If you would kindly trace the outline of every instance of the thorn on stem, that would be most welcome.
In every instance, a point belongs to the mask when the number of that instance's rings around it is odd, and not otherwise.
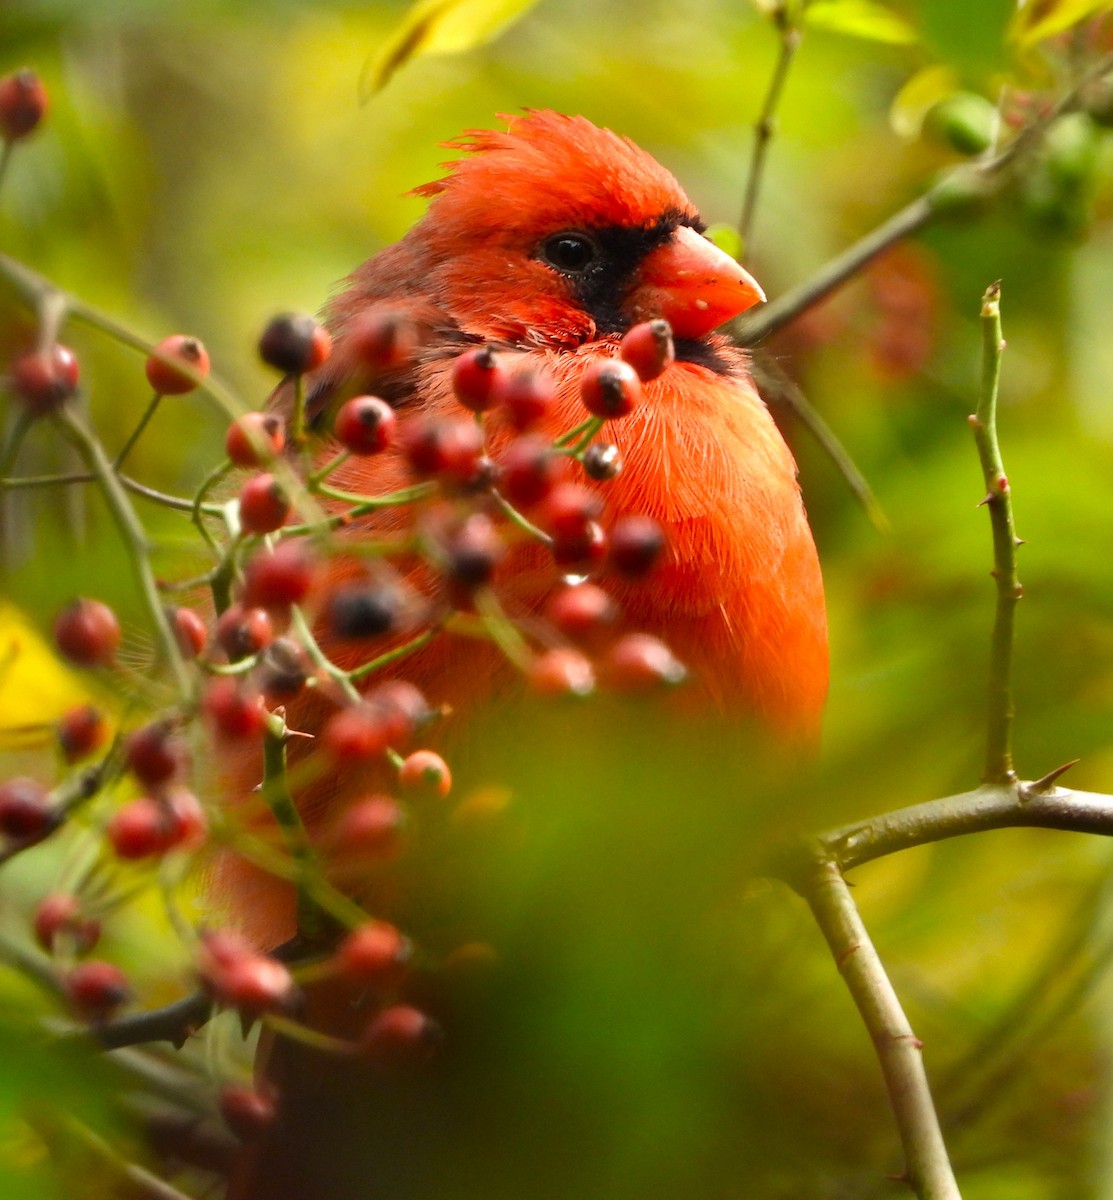
[[[1076,758],[1061,765],[1052,770],[1039,779],[1020,786],[1018,790],[1018,798],[1023,802],[1045,795],[1053,790],[1058,779],[1081,760]]]

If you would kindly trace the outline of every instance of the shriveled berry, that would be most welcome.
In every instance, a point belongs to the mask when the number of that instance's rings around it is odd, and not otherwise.
[[[540,502],[548,495],[560,477],[563,464],[547,440],[537,435],[527,434],[517,438],[508,446],[501,459],[500,491],[511,504],[527,508]]]
[[[274,628],[268,612],[262,607],[245,607],[240,604],[232,604],[222,613],[216,624],[216,640],[231,662],[254,656],[274,640]]]
[[[0,833],[8,838],[21,841],[41,838],[51,831],[56,821],[56,816],[46,788],[36,781],[25,777],[16,777],[0,783]]]
[[[409,421],[400,429],[400,441],[403,452],[415,474],[423,478],[435,477],[445,482],[465,487],[475,481],[483,448],[483,432],[474,421],[464,418],[416,418]]]
[[[11,389],[32,416],[42,416],[57,409],[77,392],[80,374],[77,360],[71,349],[57,342],[46,351],[23,354],[13,362],[10,373]]]
[[[219,1096],[218,1105],[222,1118],[235,1136],[245,1142],[257,1139],[273,1125],[277,1116],[277,1104],[272,1096],[256,1089],[241,1085],[224,1085]]]
[[[36,939],[46,952],[52,952],[60,939],[67,939],[77,954],[87,953],[99,940],[101,929],[100,922],[95,919],[85,917],[80,900],[76,896],[65,893],[54,893],[44,897],[35,910],[33,927]]]
[[[349,400],[338,410],[334,423],[334,436],[345,449],[356,455],[368,456],[380,453],[393,443],[396,434],[397,418],[395,412],[386,401],[372,395],[363,395]]]
[[[155,788],[167,782],[181,771],[187,757],[187,746],[170,721],[157,720],[127,735],[125,742],[125,754],[128,765],[139,781],[149,788]]]
[[[236,419],[228,429],[225,442],[225,450],[230,460],[238,466],[250,468],[265,465],[281,454],[285,444],[285,424],[277,414],[251,411]]]
[[[506,412],[511,424],[519,431],[525,431],[540,422],[552,408],[556,399],[556,383],[554,377],[548,372],[520,366],[515,369],[508,371],[495,388],[496,401]]]
[[[648,574],[659,561],[666,545],[665,533],[657,522],[646,516],[635,515],[621,518],[610,531],[608,559],[609,565],[620,574],[630,578],[638,578]]]
[[[25,68],[0,79],[0,133],[6,141],[12,142],[27,136],[39,125],[49,106],[48,94],[41,80],[34,71]]]
[[[443,1033],[438,1023],[415,1007],[402,1004],[396,1004],[383,1009],[369,1022],[360,1040],[364,1053],[378,1065],[395,1069],[422,1064],[430,1059],[443,1042]]]
[[[442,545],[446,573],[452,581],[466,589],[475,589],[491,581],[497,566],[505,551],[505,546],[493,521],[485,513],[472,513],[447,535]]]
[[[419,344],[419,331],[413,320],[405,313],[388,310],[371,310],[356,317],[347,330],[345,338],[348,347],[360,362],[374,374],[397,370],[411,362]]]
[[[291,510],[290,500],[284,488],[275,476],[269,473],[263,473],[248,479],[239,493],[239,517],[243,529],[249,533],[262,534],[273,532],[283,525]]]
[[[628,415],[641,401],[641,383],[635,369],[622,359],[598,359],[586,367],[581,378],[581,396],[585,406],[593,415],[608,419],[616,419]]]
[[[325,841],[331,867],[344,869],[372,861],[382,861],[395,857],[401,849],[402,835],[406,820],[405,811],[395,799],[386,795],[372,795],[352,803],[341,813],[331,828]]]
[[[527,670],[527,678],[530,688],[538,694],[551,696],[562,695],[584,696],[591,693],[595,686],[595,674],[590,660],[580,652],[571,648],[560,647],[544,651],[533,659]]]
[[[97,1022],[107,1019],[130,999],[131,991],[130,984],[124,972],[114,964],[99,960],[91,960],[77,964],[64,979],[64,990],[71,1005],[77,1015],[88,1021]]]
[[[114,813],[106,828],[106,835],[115,853],[119,858],[130,861],[150,857],[160,856],[170,849],[174,840],[174,822],[166,806],[151,797],[141,797],[128,803]]]
[[[331,338],[327,330],[308,314],[283,314],[273,318],[264,329],[258,345],[259,353],[264,362],[286,374],[297,374],[310,371],[322,365],[327,359],[331,350]]]
[[[302,539],[291,538],[282,541],[272,549],[262,547],[249,559],[245,567],[243,601],[245,605],[281,610],[302,602],[311,592],[317,567],[312,552]]]
[[[166,338],[157,345],[155,354],[148,357],[145,366],[145,371],[148,381],[157,394],[164,395],[178,395],[190,392],[208,375],[210,368],[209,356],[202,342],[196,338],[178,333]]]
[[[241,685],[237,679],[227,676],[216,676],[208,682],[203,696],[202,707],[216,732],[223,737],[232,740],[243,740],[260,737],[266,725],[266,712],[261,694],[252,688]]]
[[[330,630],[336,637],[344,639],[361,639],[381,636],[398,627],[406,606],[404,594],[391,582],[384,581],[373,584],[352,584],[336,589],[330,597],[326,610],[326,619]]]
[[[346,764],[367,761],[383,755],[392,742],[392,716],[383,706],[366,702],[341,709],[332,715],[325,724],[321,737],[323,748],[337,763]]]
[[[180,652],[187,659],[196,658],[204,649],[208,640],[208,632],[204,619],[194,610],[183,606],[168,611],[169,623]]]
[[[452,371],[452,383],[454,394],[461,405],[474,412],[482,412],[492,408],[497,401],[495,389],[507,372],[501,359],[491,346],[485,345],[459,355],[454,361]]]
[[[337,965],[345,977],[365,985],[386,988],[395,986],[404,972],[412,952],[411,942],[394,926],[384,921],[371,921],[354,929],[341,943],[336,952]]]
[[[592,479],[598,482],[606,482],[618,476],[623,468],[624,462],[618,447],[612,443],[592,443],[582,452],[581,463],[586,474]]]
[[[63,655],[70,661],[80,666],[89,667],[107,665],[112,662],[121,638],[119,622],[111,608],[101,602],[86,598],[79,598],[66,607],[55,620],[54,629],[55,642]]]
[[[614,600],[606,591],[594,584],[585,582],[563,587],[553,594],[546,606],[545,615],[552,625],[565,636],[577,642],[592,643],[598,641],[601,635],[613,627],[618,617],[618,609]]]
[[[632,632],[621,637],[611,647],[603,660],[602,671],[606,683],[615,690],[636,692],[649,690],[659,686],[680,684],[687,676],[687,670],[663,641],[651,635]]]
[[[656,378],[675,361],[675,350],[671,327],[666,319],[659,318],[633,326],[620,341],[619,353],[621,358],[632,366],[643,383]]]
[[[440,755],[428,749],[419,749],[409,754],[403,761],[399,769],[399,785],[404,793],[418,797],[443,798],[450,793],[452,785],[452,777],[448,765]]]
[[[69,708],[59,720],[56,728],[60,747],[65,760],[70,763],[76,762],[86,757],[105,744],[109,734],[109,725],[103,713],[92,704],[82,704]]]
[[[257,676],[258,682],[269,705],[283,704],[297,696],[304,687],[309,675],[309,670],[305,655],[299,644],[290,638],[278,638],[265,648],[261,656]]]

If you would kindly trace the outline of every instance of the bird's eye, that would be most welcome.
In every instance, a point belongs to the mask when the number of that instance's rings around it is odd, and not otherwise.
[[[568,232],[553,235],[545,241],[541,249],[541,257],[550,265],[562,272],[573,274],[583,273],[596,258],[597,250],[593,242],[583,234]]]

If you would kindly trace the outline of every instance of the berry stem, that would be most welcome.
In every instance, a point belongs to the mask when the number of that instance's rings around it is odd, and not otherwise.
[[[527,644],[515,625],[506,615],[491,588],[480,588],[475,594],[475,608],[482,621],[487,635],[499,648],[507,659],[515,666],[523,671],[527,669],[531,660],[531,655]]]
[[[0,479],[6,487],[11,485],[7,477],[14,466],[24,439],[34,422],[34,418],[26,409],[18,409],[12,428],[6,444],[0,457]]]
[[[558,450],[563,450],[582,436],[586,431],[591,430],[591,437],[603,426],[603,419],[596,416],[591,416],[556,439],[553,446]]]
[[[386,652],[347,673],[347,678],[352,682],[360,681],[387,666],[421,649],[442,632],[442,626],[438,624],[431,627],[409,641]]]
[[[144,602],[153,627],[161,656],[169,668],[180,696],[185,699],[191,693],[191,681],[161,601],[150,563],[146,535],[101,445],[76,413],[64,406],[56,415],[56,419],[70,441],[75,447],[96,479],[105,497],[133,566]]]
[[[211,549],[219,556],[221,552],[205,525],[202,515],[212,509],[204,504],[205,497],[234,469],[231,460],[225,460],[212,471],[201,484],[194,498],[191,510],[191,520]]]
[[[342,689],[346,698],[353,703],[359,703],[361,699],[360,694],[352,681],[353,675],[336,666],[327,656],[321,648],[308,623],[300,607],[295,605],[291,609],[291,629],[302,644],[311,661]]]
[[[118,473],[121,466],[141,436],[160,404],[162,397],[160,393],[155,393],[137,424],[112,462],[113,469]]]
[[[310,474],[307,479],[307,486],[310,491],[316,490],[323,481],[351,457],[351,452],[345,450],[338,454],[317,471]]]
[[[429,482],[424,482],[377,497],[368,497],[364,495],[339,490],[322,483],[318,484],[315,489],[320,494],[329,498],[351,504],[355,506],[347,516],[356,516],[378,509],[419,501],[433,494],[437,485]]]
[[[552,538],[537,526],[532,523],[496,490],[492,489],[491,494],[500,509],[514,525],[534,539],[547,546],[552,546]]]
[[[8,173],[15,142],[4,138],[0,151],[0,189],[2,189]]]

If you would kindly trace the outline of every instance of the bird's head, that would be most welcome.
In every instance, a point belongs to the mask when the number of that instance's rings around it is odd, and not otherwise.
[[[737,263],[701,235],[705,225],[673,176],[632,142],[581,118],[540,110],[510,118],[507,131],[473,131],[448,144],[469,156],[451,163],[449,176],[415,190],[434,202],[409,237],[419,240],[432,267],[427,284],[438,300],[467,330],[489,338],[565,347],[622,332],[638,321],[665,316],[680,339],[699,339],[765,297],[758,285]]]

